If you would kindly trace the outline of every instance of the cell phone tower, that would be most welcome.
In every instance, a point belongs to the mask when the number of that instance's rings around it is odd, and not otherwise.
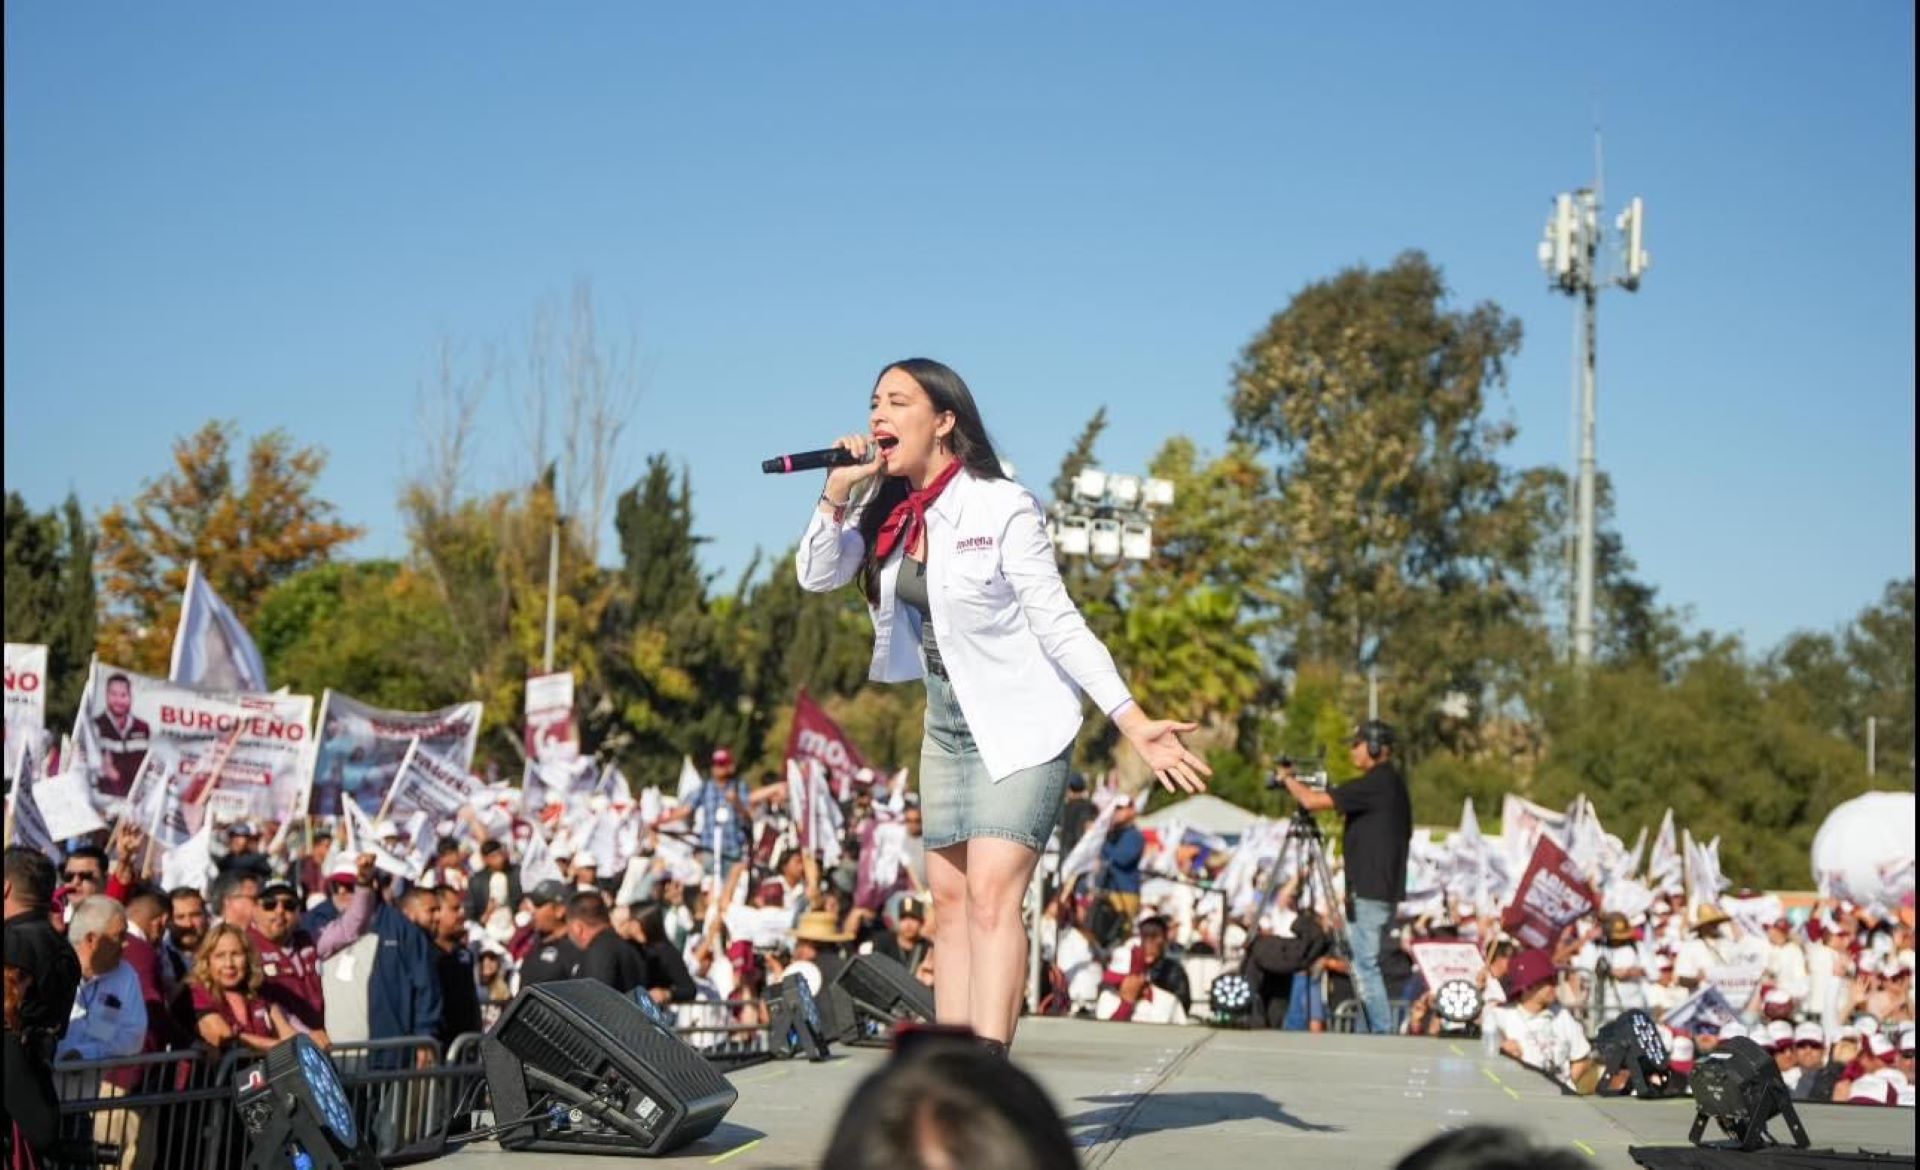
[[[1580,401],[1575,515],[1577,527],[1574,582],[1575,588],[1571,626],[1574,662],[1583,667],[1591,661],[1595,643],[1594,595],[1596,383],[1597,379],[1597,295],[1608,286],[1635,292],[1652,261],[1644,246],[1645,210],[1642,198],[1635,196],[1615,220],[1615,247],[1610,247],[1602,219],[1602,155],[1600,133],[1595,129],[1595,179],[1592,186],[1556,195],[1537,254],[1549,278],[1549,290],[1580,298],[1580,320],[1576,333]],[[1617,251],[1617,262],[1605,264]]]

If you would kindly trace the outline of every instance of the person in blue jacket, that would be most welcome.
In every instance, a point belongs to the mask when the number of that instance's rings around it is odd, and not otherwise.
[[[426,933],[409,921],[388,899],[391,878],[382,871],[376,879],[381,895],[366,929],[381,940],[369,982],[368,1023],[370,1040],[410,1037],[433,1039],[441,1022],[442,1002],[433,947]],[[341,913],[332,900],[323,901],[308,913],[304,925],[308,931],[316,934]]]
[[[1110,826],[1101,848],[1101,887],[1130,928],[1138,917],[1140,909],[1141,874],[1140,869],[1145,847],[1144,835],[1134,823],[1137,813],[1134,798],[1122,794],[1115,799]]]

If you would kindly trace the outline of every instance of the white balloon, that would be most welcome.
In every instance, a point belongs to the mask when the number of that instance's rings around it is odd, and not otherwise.
[[[1812,873],[1821,895],[1848,900],[1861,905],[1889,910],[1914,891],[1915,837],[1915,795],[1910,792],[1869,792],[1835,807],[1817,833],[1812,846]]]

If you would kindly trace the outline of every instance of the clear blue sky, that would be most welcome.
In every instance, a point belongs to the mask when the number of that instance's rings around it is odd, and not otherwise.
[[[1494,299],[1527,329],[1507,400],[1521,427],[1514,463],[1568,463],[1572,307],[1547,291],[1532,254],[1552,195],[1590,179],[1595,102],[1607,129],[1607,194],[1646,196],[1655,269],[1639,294],[1602,297],[1600,452],[1630,550],[1665,599],[1765,647],[1793,628],[1841,623],[1914,565],[1914,80],[1912,4],[1858,0],[1831,4],[1541,5],[1076,4],[602,5],[174,5],[14,3],[5,6],[5,485],[45,508],[72,489],[95,512],[164,470],[171,440],[213,417],[234,417],[249,434],[279,425],[332,453],[321,489],[369,533],[354,552],[393,556],[405,547],[395,499],[417,437],[412,403],[442,337],[519,349],[536,303],[590,277],[606,328],[638,331],[647,380],[626,448],[630,475],[649,451],[668,450],[690,465],[711,567],[727,572],[798,537],[815,484],[762,478],[757,460],[859,427],[871,378],[887,359],[925,353],[961,370],[1022,477],[1042,486],[1080,423],[1102,403],[1113,415],[1102,462],[1136,468],[1174,431],[1220,447],[1229,370],[1240,348],[1304,283],[1417,246],[1443,264],[1460,303]],[[500,487],[527,469],[505,394],[491,402],[473,487]]]

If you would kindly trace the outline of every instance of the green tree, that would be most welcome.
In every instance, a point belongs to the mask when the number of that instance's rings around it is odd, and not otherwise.
[[[1912,785],[1914,774],[1914,580],[1910,578],[1888,583],[1880,602],[1865,608],[1855,620],[1836,633],[1799,632],[1787,638],[1771,657],[1769,667],[1782,686],[1793,687],[1810,723],[1854,746],[1864,762],[1867,749],[1867,721],[1874,720],[1875,776],[1892,783]]]
[[[210,421],[197,432],[174,443],[174,468],[146,484],[130,503],[116,503],[99,518],[98,567],[102,580],[104,618],[100,649],[110,662],[154,673],[165,673],[190,562],[199,561],[202,573],[244,623],[250,619],[263,594],[273,585],[305,569],[327,562],[340,547],[358,537],[362,530],[335,520],[335,508],[314,491],[326,457],[318,447],[297,448],[286,432],[275,430],[256,437],[246,449],[243,466],[235,466],[235,424]]]
[[[464,697],[483,702],[483,723],[476,759],[500,763],[509,774],[521,764],[525,679],[543,668],[549,544],[559,518],[551,472],[527,489],[464,499],[446,508],[426,484],[409,485],[402,498],[412,549],[406,565],[419,577],[451,636],[441,668],[463,681]],[[560,524],[554,667],[576,672],[576,707],[584,713],[584,748],[597,750],[591,731],[602,708],[614,701],[605,687],[598,634],[615,585],[589,558],[573,524]]]
[[[460,668],[459,640],[447,608],[429,580],[398,561],[373,561],[350,564],[328,564],[302,573],[272,588],[263,599],[252,629],[272,677],[298,692],[318,695],[328,687],[381,706],[406,710],[431,709],[470,699],[469,678]]]
[[[4,602],[5,637],[9,641],[48,645],[47,726],[56,730],[70,726],[81,701],[96,634],[96,604],[93,572],[94,540],[76,497],[70,495],[59,511],[33,513],[17,493],[8,492],[5,509]]]
[[[1845,741],[1813,723],[1799,694],[1747,659],[1737,640],[1706,637],[1666,671],[1648,664],[1596,666],[1584,675],[1560,668],[1540,712],[1549,746],[1533,795],[1554,806],[1584,791],[1613,830],[1630,837],[1640,824],[1656,825],[1667,807],[1702,840],[1721,835],[1723,866],[1732,881],[1764,887],[1804,888],[1809,884],[1808,859],[1813,834],[1832,807],[1867,788],[1863,759]]]
[[[1545,654],[1532,573],[1545,510],[1536,485],[1499,461],[1515,435],[1511,422],[1492,416],[1491,401],[1522,338],[1519,323],[1490,303],[1453,310],[1440,270],[1419,252],[1408,252],[1382,271],[1356,267],[1302,289],[1246,348],[1236,368],[1231,404],[1235,435],[1273,460],[1277,499],[1270,513],[1279,551],[1270,579],[1293,658],[1357,668],[1365,648],[1377,637],[1392,682],[1388,707],[1415,755],[1440,744],[1473,751],[1484,714],[1518,694],[1533,662]],[[1467,697],[1472,715],[1464,720],[1442,715],[1454,693]]]

